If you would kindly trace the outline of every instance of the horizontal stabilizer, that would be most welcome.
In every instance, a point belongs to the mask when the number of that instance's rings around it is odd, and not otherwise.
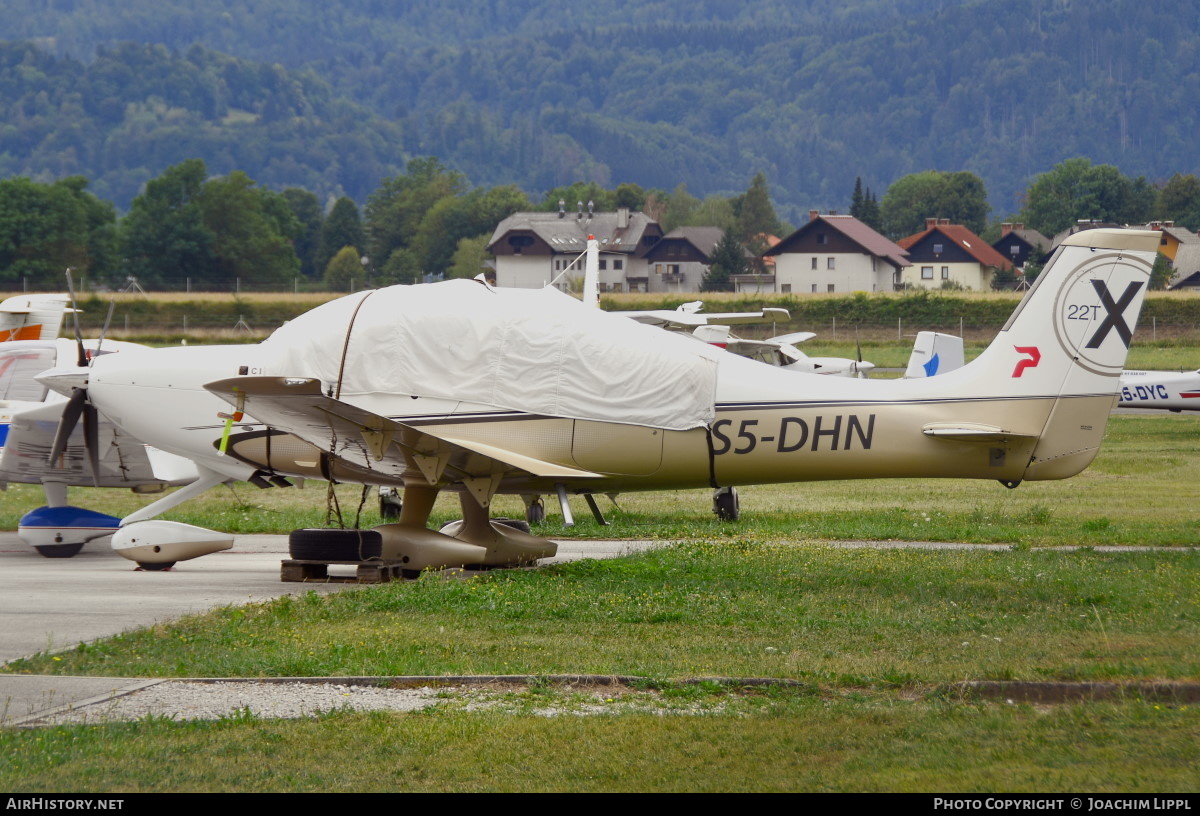
[[[1025,434],[1006,431],[998,427],[974,423],[931,423],[923,427],[923,433],[929,437],[956,441],[986,443],[993,443],[1014,440],[1036,438],[1038,434]]]

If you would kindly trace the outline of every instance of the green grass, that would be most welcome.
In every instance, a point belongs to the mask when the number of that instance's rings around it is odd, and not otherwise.
[[[711,511],[710,490],[621,495],[618,511],[599,498],[613,526],[597,527],[581,501],[575,500],[576,527],[564,527],[554,499],[548,498],[549,519],[538,531],[552,537],[595,537],[716,540],[733,535],[785,541],[800,539],[877,539],[955,541],[1045,546],[1065,544],[1178,546],[1195,545],[1200,537],[1200,482],[1194,477],[1200,458],[1200,415],[1130,416],[1112,416],[1100,456],[1083,475],[1057,482],[1028,482],[1011,491],[992,481],[899,479],[756,486],[741,488],[742,520],[736,523],[719,522]],[[213,490],[167,514],[166,518],[236,533],[277,533],[325,524],[325,484],[311,483],[303,489],[258,490],[246,484]],[[71,503],[123,516],[153,499],[116,490],[71,489]],[[11,484],[0,512],[0,529],[14,529],[21,514],[45,502],[39,486]],[[346,523],[352,525],[362,489],[348,484],[338,490]],[[461,516],[456,496],[441,497],[433,521],[441,523]],[[522,517],[524,507],[516,497],[497,497],[494,515]],[[379,524],[377,500],[372,496],[364,506],[363,526]]]
[[[1199,710],[1141,703],[1072,705],[1043,710],[1030,707],[902,700],[884,696],[832,697],[778,694],[727,702],[722,712],[696,715],[543,716],[444,709],[409,715],[339,713],[295,722],[234,718],[212,723],[175,723],[159,719],[121,725],[0,732],[0,787],[30,793],[61,791],[125,793],[152,791],[336,792],[477,791],[745,791],[1134,792],[1195,791]]]
[[[1175,680],[1200,677],[1200,552],[1132,553],[985,551],[846,550],[733,540],[677,545],[622,559],[566,563],[534,571],[501,571],[468,580],[424,576],[422,580],[231,608],[122,635],[61,654],[14,661],[8,671],[119,676],[310,676],[588,673],[633,675],[670,680],[702,676],[754,676],[796,679],[841,687],[926,687],[962,680]]]
[[[437,578],[227,608],[8,665],[9,671],[128,676],[294,676],[595,673],[641,675],[671,699],[657,713],[605,705],[600,715],[541,716],[534,710],[547,699],[564,705],[565,692],[540,687],[514,696],[504,710],[471,711],[454,698],[422,714],[334,714],[289,722],[236,716],[212,723],[144,722],[0,732],[0,787],[28,792],[445,790],[1196,791],[1200,708],[1137,701],[1036,707],[972,701],[944,691],[963,679],[1196,683],[1200,673],[1200,553],[1179,546],[1197,544],[1198,416],[1115,416],[1096,464],[1078,478],[1006,489],[994,483],[926,480],[815,483],[742,489],[743,521],[723,524],[711,516],[709,491],[621,496],[614,527],[599,528],[587,517],[569,531],[552,515],[544,534],[675,539],[685,543],[625,559],[569,563],[536,571],[498,571],[468,580]],[[214,491],[170,517],[237,532],[277,532],[324,523],[324,488]],[[1012,546],[1002,551],[843,550],[824,547],[821,539],[998,541]],[[802,685],[747,695],[721,690],[681,690],[674,680],[713,675],[785,677]],[[72,491],[73,502],[123,514],[148,500],[117,491]],[[0,524],[11,530],[22,511],[40,503],[40,490],[13,485],[0,512]],[[1160,546],[1152,552],[1100,553],[1086,547],[1114,543]],[[342,507],[352,518],[359,490],[342,486]],[[458,516],[454,499],[439,502],[438,521]],[[520,503],[505,497],[495,511],[519,516]],[[1061,543],[1085,546],[1075,553],[1037,548]],[[377,522],[373,498],[363,523]]]

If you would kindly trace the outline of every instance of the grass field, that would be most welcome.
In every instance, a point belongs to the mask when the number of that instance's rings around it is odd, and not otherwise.
[[[135,676],[297,676],[593,673],[642,676],[653,695],[590,696],[550,685],[494,694],[500,703],[477,708],[451,692],[435,709],[413,714],[339,712],[290,722],[239,715],[213,722],[175,722],[153,717],[134,723],[0,731],[0,787],[25,791],[653,790],[720,791],[1197,791],[1200,754],[1200,706],[1141,699],[1132,689],[1120,702],[1040,706],[976,699],[955,689],[963,680],[1186,682],[1200,681],[1200,562],[1195,471],[1200,455],[1199,417],[1113,416],[1102,455],[1076,479],[1005,489],[993,483],[907,480],[745,488],[741,523],[717,522],[706,491],[622,496],[611,529],[583,520],[569,531],[552,515],[547,535],[658,537],[683,543],[618,560],[577,562],[534,571],[498,571],[465,581],[426,576],[421,580],[228,608],[11,664],[6,671]],[[312,484],[304,490],[217,492],[173,517],[223,529],[277,531],[323,523],[324,490]],[[1001,551],[844,550],[821,543],[841,538],[1002,542],[1013,546]],[[784,678],[798,685],[749,690],[683,680],[711,676]],[[113,513],[147,500],[108,491],[102,504]],[[1100,553],[1089,546],[1112,543],[1151,545],[1150,552]],[[38,495],[13,486],[8,497],[30,507]],[[342,506],[352,514],[359,494],[343,485]],[[458,515],[452,501],[438,506],[439,521]],[[11,527],[12,503],[6,500],[0,525]],[[1083,550],[1040,549],[1068,542]]]
[[[411,714],[337,712],[288,722],[239,714],[214,722],[175,722],[159,716],[123,724],[0,730],[0,789],[23,791],[817,791],[1194,792],[1200,789],[1200,706],[1139,698],[1136,683],[1200,683],[1200,485],[1200,415],[1118,415],[1111,419],[1102,452],[1092,467],[1076,478],[1006,489],[993,482],[902,480],[743,487],[741,522],[720,522],[712,515],[709,491],[624,495],[606,510],[614,526],[599,528],[577,501],[577,526],[565,528],[553,502],[540,533],[550,536],[661,539],[665,547],[637,556],[448,580],[438,577],[224,609],[9,664],[3,671],[150,677],[620,673],[645,678],[638,693],[598,697],[548,684],[492,692],[493,704],[479,708],[451,692],[432,710]],[[325,484],[296,489],[219,488],[167,517],[234,533],[279,532],[326,524]],[[959,690],[964,680],[1115,682],[1131,689],[1119,702],[1035,705],[978,699]],[[1128,367],[1195,369],[1200,349],[1165,334],[1134,342]],[[970,542],[1009,545],[1001,551],[847,550],[829,545],[838,540]],[[122,516],[156,497],[75,489],[71,502]],[[12,484],[0,504],[0,529],[13,529],[23,512],[44,502],[39,487]],[[864,356],[881,366],[902,367],[909,349],[882,331],[862,338]],[[714,676],[779,678],[790,683],[752,689],[686,680]],[[855,355],[854,337],[839,335],[804,345],[809,354]],[[345,484],[336,490],[347,523],[353,522],[361,490]],[[456,498],[446,496],[434,511],[437,524],[460,516]],[[362,526],[379,523],[375,497],[363,501]],[[1111,544],[1151,547],[1149,552],[1109,553],[1090,549]],[[520,501],[501,497],[495,514],[519,516]],[[985,341],[969,335],[969,359]]]

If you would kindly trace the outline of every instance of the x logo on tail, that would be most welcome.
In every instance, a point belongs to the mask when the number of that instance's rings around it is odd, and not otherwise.
[[[1130,282],[1120,299],[1115,304],[1106,285],[1103,281],[1093,279],[1091,283],[1107,313],[1105,318],[1085,347],[1090,348],[1098,348],[1111,330],[1115,329],[1127,349],[1132,339],[1132,331],[1124,319],[1124,311],[1132,301],[1143,283],[1139,281]]]

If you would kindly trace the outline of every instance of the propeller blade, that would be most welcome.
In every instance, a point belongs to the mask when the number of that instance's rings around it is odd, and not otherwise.
[[[861,365],[863,361],[861,346],[861,340],[859,331],[859,327],[856,323],[855,329],[856,341],[856,349],[857,361],[854,367],[855,372],[858,378],[865,378],[865,373],[861,369]]]
[[[87,396],[86,390],[79,388],[74,388],[65,407],[58,426],[52,446],[49,461],[52,465],[61,456],[86,404]]]
[[[66,278],[70,297],[75,337],[77,349],[77,365],[81,367],[86,367],[88,363],[86,352],[84,348],[78,315],[78,311],[75,292],[73,284],[72,270],[68,267],[66,270]]]
[[[112,318],[115,308],[115,298],[110,301],[108,310],[96,347],[94,357],[99,355],[100,351]]]
[[[83,408],[83,429],[85,448],[94,486],[99,487],[98,481],[99,475],[99,444],[98,411],[91,403],[85,401]]]

